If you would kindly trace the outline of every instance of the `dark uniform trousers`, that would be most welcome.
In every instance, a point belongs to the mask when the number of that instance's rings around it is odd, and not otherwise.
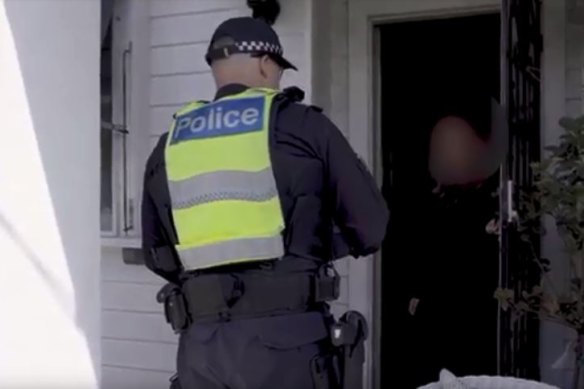
[[[315,388],[311,370],[311,362],[326,352],[329,339],[329,329],[326,317],[319,311],[299,314],[249,319],[240,319],[232,321],[194,324],[181,335],[177,363],[179,379],[182,389],[311,389]]]

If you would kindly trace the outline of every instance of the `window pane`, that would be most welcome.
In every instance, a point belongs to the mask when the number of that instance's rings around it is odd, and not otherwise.
[[[110,128],[105,128],[102,124],[101,129],[101,204],[100,208],[101,212],[101,230],[105,232],[113,230],[113,190],[112,186],[113,178],[113,133]],[[101,119],[102,123],[112,123],[112,49],[111,45],[112,39],[111,24],[102,44],[101,57]]]
[[[113,204],[112,181],[112,132],[108,129],[102,129],[101,132],[101,207],[101,231],[113,231]]]

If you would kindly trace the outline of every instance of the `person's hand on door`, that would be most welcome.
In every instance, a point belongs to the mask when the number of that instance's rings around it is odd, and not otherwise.
[[[408,311],[411,316],[415,316],[420,300],[416,298],[411,298],[409,304]]]
[[[491,219],[487,225],[486,224],[485,230],[488,234],[495,235],[500,235],[500,227],[499,220],[495,218]]]

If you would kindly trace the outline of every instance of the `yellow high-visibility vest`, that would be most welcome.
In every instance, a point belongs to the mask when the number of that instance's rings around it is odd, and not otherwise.
[[[194,270],[250,261],[278,259],[284,255],[282,232],[284,228],[284,220],[271,162],[269,144],[272,104],[279,91],[267,89],[249,89],[242,93],[222,98],[210,103],[196,102],[189,104],[177,112],[169,133],[165,150],[165,158],[172,211],[178,242],[176,247],[179,258],[185,270]]]

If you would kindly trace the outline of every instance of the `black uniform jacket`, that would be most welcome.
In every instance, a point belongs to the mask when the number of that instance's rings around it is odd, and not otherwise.
[[[270,148],[273,169],[281,201],[285,222],[284,240],[286,253],[284,260],[278,262],[278,267],[286,271],[308,270],[322,262],[349,255],[356,257],[368,255],[378,250],[384,238],[388,221],[388,208],[373,178],[340,131],[318,108],[297,103],[294,98],[282,96],[274,105],[277,110]],[[145,171],[142,212],[143,245],[146,265],[154,272],[170,281],[176,280],[177,272],[163,271],[154,264],[150,252],[151,247],[172,246],[177,240],[173,225],[164,159],[166,133],[161,138],[149,158]],[[218,90],[215,99],[243,92],[248,87],[233,83]]]

